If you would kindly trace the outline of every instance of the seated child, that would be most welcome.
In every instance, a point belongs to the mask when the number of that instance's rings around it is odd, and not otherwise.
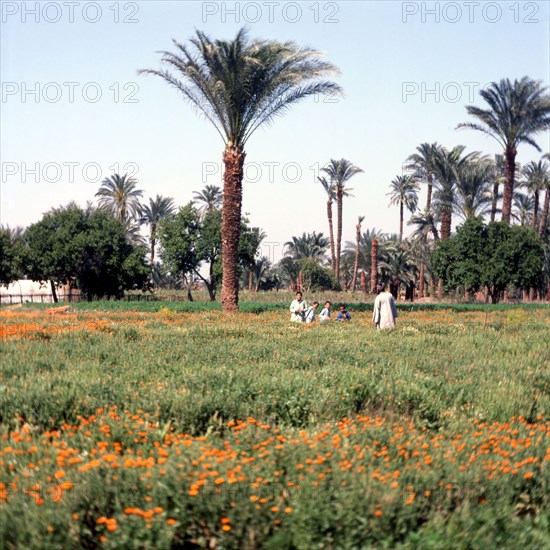
[[[306,310],[305,315],[305,323],[311,323],[315,321],[315,314],[316,310],[319,305],[318,301],[314,301],[312,306],[311,306]]]
[[[319,316],[320,321],[322,322],[330,320],[330,312],[331,302],[327,300],[324,305],[324,307]]]
[[[339,307],[339,312],[337,317],[336,320],[339,321],[345,322],[346,321],[351,321],[351,316],[349,312],[346,309],[344,304],[340,304]]]

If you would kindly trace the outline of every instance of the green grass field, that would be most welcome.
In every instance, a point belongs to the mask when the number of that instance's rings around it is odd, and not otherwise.
[[[309,548],[550,548],[549,472],[550,448],[550,307],[409,305],[401,308],[396,331],[376,332],[370,322],[370,305],[351,303],[352,323],[291,327],[286,303],[245,303],[238,317],[224,316],[216,304],[173,302],[75,304],[67,314],[46,315],[46,305],[0,312],[2,464],[0,492],[1,538],[7,548]]]

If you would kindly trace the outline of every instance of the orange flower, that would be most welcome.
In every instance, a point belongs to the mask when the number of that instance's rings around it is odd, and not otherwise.
[[[167,524],[173,526],[171,525],[175,525],[177,522],[177,520],[173,518],[168,518],[166,521]]]
[[[374,512],[374,515],[378,517],[383,515],[383,514],[382,510],[378,509]]]

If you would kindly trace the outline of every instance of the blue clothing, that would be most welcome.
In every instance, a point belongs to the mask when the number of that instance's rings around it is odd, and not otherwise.
[[[351,320],[351,316],[349,312],[347,311],[340,311],[336,319],[338,321],[349,321]]]

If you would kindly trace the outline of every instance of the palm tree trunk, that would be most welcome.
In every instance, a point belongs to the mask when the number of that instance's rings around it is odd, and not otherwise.
[[[539,191],[535,189],[534,196],[534,206],[531,224],[532,228],[536,229],[537,225],[537,220],[539,205]]]
[[[403,233],[403,202],[401,199],[400,204],[400,222],[399,239],[400,243],[402,241]]]
[[[432,196],[433,184],[433,174],[429,173],[427,179],[428,183],[427,194],[426,211],[430,211],[431,207]]]
[[[425,268],[424,264],[420,264],[419,275],[419,284],[418,297],[421,298],[424,296],[424,284]]]
[[[373,239],[371,245],[371,279],[370,283],[371,289],[371,293],[376,292],[377,280],[377,255],[378,243],[377,239]]]
[[[328,199],[327,204],[327,214],[329,226],[330,245],[331,255],[331,270],[334,275],[335,269],[335,247],[333,226],[332,213],[332,201]]]
[[[515,160],[517,152],[515,147],[508,145],[504,151],[505,159],[505,170],[506,180],[503,192],[502,215],[502,220],[508,223],[510,222],[515,173]]]
[[[490,222],[494,222],[495,220],[497,206],[498,194],[499,184],[498,182],[493,185],[492,203],[491,208]]]
[[[547,188],[545,192],[545,198],[543,210],[542,212],[538,230],[538,237],[542,238],[544,231],[545,226],[546,228],[550,207],[550,188]]]
[[[360,224],[356,224],[356,242],[355,259],[353,277],[351,285],[351,292],[355,292],[359,260],[359,248],[360,244],[361,226]]]
[[[360,278],[361,280],[360,285],[361,283],[361,288],[362,292],[367,293],[368,291],[366,276],[364,271],[362,271],[361,274]]]
[[[152,226],[151,230],[151,234],[150,238],[151,244],[151,269],[153,269],[154,263],[155,254],[156,236],[156,231]]]
[[[246,153],[239,148],[227,145],[223,155],[224,171],[224,182],[221,231],[222,235],[222,286],[221,293],[222,311],[227,312],[233,312],[238,310],[238,247],[240,235],[242,199],[242,190],[243,170]]]
[[[448,207],[445,207],[442,212],[441,223],[441,238],[442,240],[450,238],[451,232],[452,217],[452,213]]]
[[[441,240],[449,239],[451,234],[452,213],[449,207],[444,207],[442,212],[441,223]],[[439,277],[438,284],[438,299],[442,299],[443,295],[443,280]]]
[[[343,190],[340,185],[337,190],[337,214],[338,218],[337,223],[337,229],[336,252],[336,278],[339,283],[340,281],[340,262],[341,248],[342,230],[343,200]]]
[[[253,291],[254,289],[254,275],[252,271],[250,271],[249,274],[249,278],[248,289],[249,291]]]

